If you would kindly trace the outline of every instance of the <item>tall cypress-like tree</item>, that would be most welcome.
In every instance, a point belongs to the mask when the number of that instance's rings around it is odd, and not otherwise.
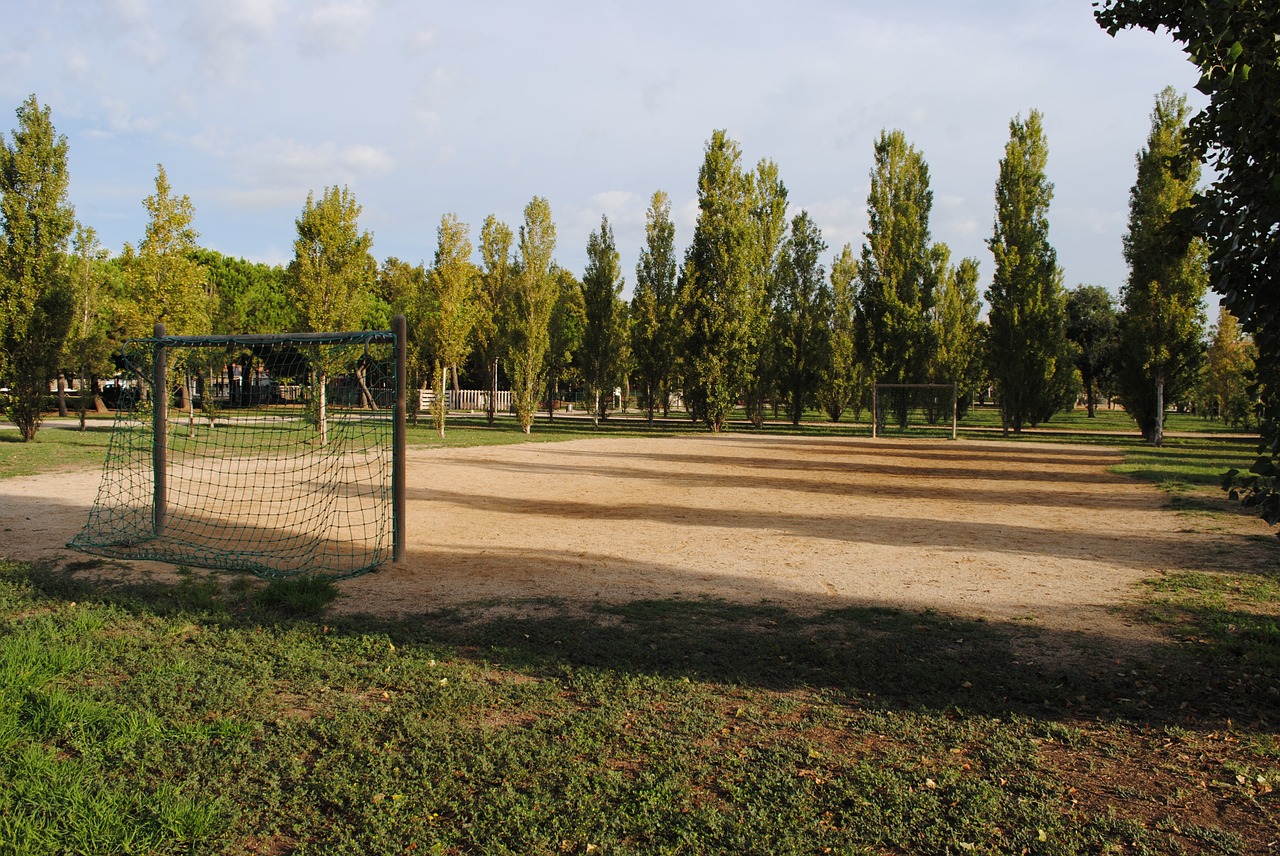
[[[549,342],[545,361],[547,406],[549,419],[553,418],[561,380],[580,374],[577,363],[583,340],[586,312],[583,296],[583,285],[569,270],[556,266],[555,270],[557,295],[549,324]]]
[[[805,210],[792,219],[790,234],[782,248],[773,330],[775,338],[777,372],[779,389],[792,425],[799,425],[805,408],[815,400],[825,361],[829,358],[830,343],[827,324],[832,312],[831,292],[820,257],[827,248],[819,230]]]
[[[1210,246],[1210,280],[1226,306],[1239,320],[1243,331],[1252,335],[1258,354],[1256,377],[1260,391],[1261,439],[1258,458],[1247,473],[1228,472],[1228,487],[1272,524],[1280,522],[1280,254],[1277,250],[1280,221],[1280,121],[1280,57],[1280,7],[1269,1],[1205,3],[1201,0],[1100,0],[1094,12],[1099,22],[1112,36],[1127,26],[1167,31],[1202,73],[1196,88],[1210,99],[1207,107],[1192,120],[1188,148],[1203,158],[1214,172],[1214,180],[1194,201],[1194,228]]]
[[[858,354],[856,328],[857,298],[857,261],[850,244],[845,244],[840,254],[832,263],[830,275],[830,310],[827,316],[826,340],[828,344],[827,357],[822,361],[817,394],[820,406],[825,410],[832,422],[838,422],[846,408],[853,406],[856,418],[860,410],[863,382],[863,363]]]
[[[927,165],[921,153],[908,143],[900,130],[881,133],[876,143],[870,190],[867,202],[869,222],[858,271],[858,308],[860,347],[874,382],[915,383],[924,381],[934,348],[933,330],[928,317],[934,298],[934,269],[931,258],[929,222],[933,199]]]
[[[750,311],[753,260],[757,255],[752,246],[753,230],[749,208],[750,182],[741,169],[741,148],[722,130],[716,130],[707,145],[698,183],[699,215],[691,244],[687,251],[680,287],[680,302],[683,325],[682,370],[685,402],[694,418],[705,423],[714,433],[724,429],[737,397],[750,376],[752,322]]]
[[[1183,151],[1189,110],[1186,99],[1169,86],[1157,96],[1146,147],[1137,156],[1137,178],[1130,192],[1129,228],[1124,240],[1124,254],[1130,270],[1128,281],[1122,291],[1116,383],[1122,401],[1149,443],[1161,445],[1166,402],[1175,401],[1192,389],[1203,357],[1204,299],[1208,284],[1207,249],[1201,240],[1190,237],[1177,219],[1189,213],[1200,175],[1200,162]]]
[[[163,165],[157,165],[154,193],[142,202],[149,215],[145,233],[136,250],[129,243],[125,246],[120,260],[133,296],[131,331],[134,335],[150,335],[155,322],[165,322],[168,334],[207,334],[211,329],[215,303],[209,289],[207,272],[196,259],[198,233],[193,226],[195,208],[187,195],[174,194]]]
[[[748,419],[758,428],[763,424],[765,403],[776,390],[778,369],[771,327],[783,252],[783,244],[787,236],[787,190],[780,178],[777,165],[772,160],[764,159],[758,163],[754,172],[748,175],[748,199],[751,233],[749,248],[749,288],[744,311],[749,322],[748,379],[742,393]]]
[[[957,391],[957,409],[960,415],[964,415],[978,390],[985,372],[982,327],[979,318],[981,307],[978,290],[979,264],[975,258],[965,258],[956,266],[950,264],[950,248],[942,242],[933,246],[937,282],[934,305],[930,313],[935,350],[931,360],[929,375],[931,383],[955,383]]]
[[[427,275],[426,294],[433,310],[424,317],[423,343],[432,357],[435,397],[433,417],[440,437],[444,438],[446,417],[445,382],[447,370],[458,366],[469,354],[477,309],[475,300],[478,283],[478,272],[470,260],[472,249],[468,225],[460,221],[454,213],[443,215],[437,231],[437,245],[432,268]]]
[[[1232,427],[1252,427],[1255,423],[1257,396],[1252,379],[1255,373],[1256,350],[1250,338],[1240,328],[1238,321],[1230,311],[1221,306],[1216,325],[1211,329],[1202,380],[1202,394],[1210,416],[1216,416]]]
[[[42,399],[56,370],[73,315],[73,292],[61,263],[75,225],[74,213],[68,201],[67,138],[56,134],[48,106],[42,107],[32,94],[17,111],[18,127],[12,133],[12,143],[0,136],[0,301],[0,370],[7,372],[11,386],[5,413],[18,427],[24,442],[34,438],[42,421]]]
[[[87,410],[91,403],[98,412],[105,412],[105,405],[99,394],[98,380],[112,369],[111,352],[118,343],[113,333],[118,332],[113,302],[107,288],[107,250],[100,245],[94,229],[78,223],[75,231],[71,278],[74,297],[73,319],[64,349],[64,361],[79,381],[78,407],[81,431],[87,430]]]
[[[549,344],[549,323],[557,298],[556,278],[553,268],[553,256],[556,240],[556,230],[548,200],[535,196],[525,208],[524,221],[519,230],[519,269],[513,280],[510,322],[507,352],[512,384],[513,404],[522,431],[527,434],[531,431],[543,375],[544,361]]]
[[[664,416],[668,415],[672,377],[676,361],[675,352],[678,330],[676,311],[678,294],[676,290],[678,266],[674,245],[675,228],[670,217],[670,202],[666,193],[657,190],[653,195],[646,217],[646,242],[636,267],[636,281],[631,308],[632,323],[631,328],[632,346],[640,388],[641,406],[647,410],[649,421],[652,425],[655,407],[660,404]]]
[[[1033,110],[1024,122],[1019,116],[1010,122],[1010,133],[996,187],[996,215],[993,237],[987,242],[995,258],[994,280],[986,295],[990,310],[989,366],[1000,398],[1004,431],[1020,432],[1024,425],[1046,421],[1074,397],[1074,371],[1066,329],[1065,295],[1054,249],[1049,242],[1048,209],[1054,190],[1045,173],[1048,152],[1040,112]]]
[[[589,395],[593,396],[593,422],[606,414],[611,389],[618,378],[619,363],[623,348],[625,305],[619,301],[624,282],[619,255],[607,217],[602,217],[600,229],[590,234],[587,246],[587,264],[582,283],[585,312],[585,326],[581,350],[583,376]]]
[[[512,256],[514,234],[510,227],[490,214],[482,226],[480,247],[482,260],[480,288],[478,295],[478,315],[475,331],[479,351],[486,367],[489,383],[487,418],[490,425],[494,424],[501,360],[507,353],[510,330],[516,268]]]
[[[304,331],[327,332],[359,329],[370,307],[377,266],[371,253],[372,235],[360,228],[359,219],[362,209],[347,187],[326,188],[319,201],[309,192],[303,211],[296,221],[295,256],[289,267],[290,298],[297,310],[299,323]],[[320,434],[321,446],[327,442],[327,378],[330,367],[320,363],[313,366],[312,414]]]

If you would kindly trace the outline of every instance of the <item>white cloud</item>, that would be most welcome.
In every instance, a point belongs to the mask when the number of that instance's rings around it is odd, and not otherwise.
[[[352,50],[358,45],[370,24],[374,9],[372,3],[361,0],[342,0],[308,8],[297,16],[303,53],[312,56],[322,56],[336,52]]]

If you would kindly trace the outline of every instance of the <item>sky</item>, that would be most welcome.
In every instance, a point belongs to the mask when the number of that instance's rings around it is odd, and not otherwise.
[[[827,265],[845,243],[862,246],[874,142],[883,130],[900,129],[928,162],[934,202],[931,237],[980,262],[982,288],[990,283],[995,181],[1012,119],[1041,110],[1049,149],[1050,231],[1067,287],[1096,283],[1118,293],[1126,274],[1121,249],[1137,153],[1144,146],[1156,93],[1172,84],[1202,108],[1194,69],[1167,33],[1125,32],[1111,38],[1094,23],[1090,0],[794,0],[650,0],[646,2],[439,2],[391,0],[8,0],[0,43],[0,133],[10,134],[18,107],[31,93],[51,108],[54,126],[69,142],[70,202],[111,252],[142,238],[158,163],[163,165],[174,192],[190,197],[202,246],[253,261],[287,263],[306,194],[345,184],[355,194],[377,258],[431,263],[441,216],[451,212],[470,225],[474,243],[489,213],[517,228],[532,196],[548,198],[557,227],[557,262],[581,276],[588,236],[607,215],[615,234],[629,295],[644,237],[645,212],[656,189],[671,196],[678,249],[688,246],[697,214],[696,177],[713,130],[724,129],[742,148],[745,168],[772,158],[789,192],[790,216],[807,209],[828,244]]]

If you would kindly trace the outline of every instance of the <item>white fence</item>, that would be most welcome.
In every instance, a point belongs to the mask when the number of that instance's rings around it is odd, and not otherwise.
[[[487,412],[490,392],[486,390],[462,389],[462,390],[446,390],[446,398],[449,410],[454,411],[461,410]],[[500,390],[496,392],[495,411],[501,413],[512,412],[511,392],[507,390]],[[430,388],[422,388],[419,394],[419,410],[429,411],[435,398],[435,391]]]

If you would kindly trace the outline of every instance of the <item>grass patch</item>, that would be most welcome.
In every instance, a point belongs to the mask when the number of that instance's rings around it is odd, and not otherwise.
[[[98,582],[87,562],[73,570],[6,564],[0,577],[0,852],[254,852],[591,853],[1168,852],[1257,852],[1280,819],[1271,789],[1280,779],[1267,696],[1205,681],[1235,655],[1216,644],[1186,644],[1134,660],[1081,638],[1053,638],[1046,631],[887,609],[850,608],[803,616],[778,607],[661,600],[585,611],[551,603],[484,605],[425,613],[402,622],[359,618],[313,620],[286,616],[233,577],[188,575],[172,585]],[[1258,661],[1229,673],[1276,679],[1275,664]],[[1264,601],[1273,590],[1231,589],[1230,597]],[[1057,646],[1074,651],[1069,665],[1044,654]]]
[[[304,617],[313,617],[322,614],[339,595],[338,589],[331,579],[316,577],[300,576],[273,580],[256,594],[257,602],[267,608],[289,616]]]
[[[47,472],[57,472],[102,466],[110,442],[111,428],[109,423],[90,423],[86,431],[49,428],[42,429],[31,442],[22,442],[20,434],[14,430],[0,430],[0,478],[24,476]]]

